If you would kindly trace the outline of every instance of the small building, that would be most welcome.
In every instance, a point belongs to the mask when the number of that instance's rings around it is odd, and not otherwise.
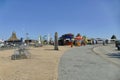
[[[15,31],[14,33],[13,31],[11,36],[8,40],[4,41],[9,44],[21,44],[22,41],[19,39],[17,37]]]
[[[24,43],[29,44],[34,44],[39,42],[37,40],[29,39],[28,39],[24,41],[26,42]]]
[[[116,44],[114,43],[118,40],[116,39],[110,39],[110,43],[112,44]]]

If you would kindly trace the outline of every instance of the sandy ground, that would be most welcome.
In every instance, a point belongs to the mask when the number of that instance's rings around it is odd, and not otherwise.
[[[31,54],[31,58],[29,59],[13,60],[11,60],[11,56],[14,52],[14,50],[8,50],[0,51],[0,80],[57,80],[58,73],[57,69],[58,71],[58,65],[60,58],[65,51],[71,48],[69,47],[71,46],[61,46],[59,47],[59,51],[52,50],[54,49],[54,46],[42,46],[44,47],[34,48],[30,48],[29,51]]]

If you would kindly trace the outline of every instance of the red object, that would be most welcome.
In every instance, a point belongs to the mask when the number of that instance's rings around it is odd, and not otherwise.
[[[74,39],[76,40],[82,40],[82,36],[79,36]]]
[[[65,46],[66,45],[71,45],[73,43],[71,42],[66,42]]]

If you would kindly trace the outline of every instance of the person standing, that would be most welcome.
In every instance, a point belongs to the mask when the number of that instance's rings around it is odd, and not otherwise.
[[[103,39],[103,44],[105,47],[105,41]]]

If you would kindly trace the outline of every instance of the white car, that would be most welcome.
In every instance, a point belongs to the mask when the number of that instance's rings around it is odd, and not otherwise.
[[[98,38],[96,40],[97,45],[98,44],[102,44],[105,40],[106,39]]]
[[[4,43],[0,43],[0,48],[3,47],[4,47]]]

